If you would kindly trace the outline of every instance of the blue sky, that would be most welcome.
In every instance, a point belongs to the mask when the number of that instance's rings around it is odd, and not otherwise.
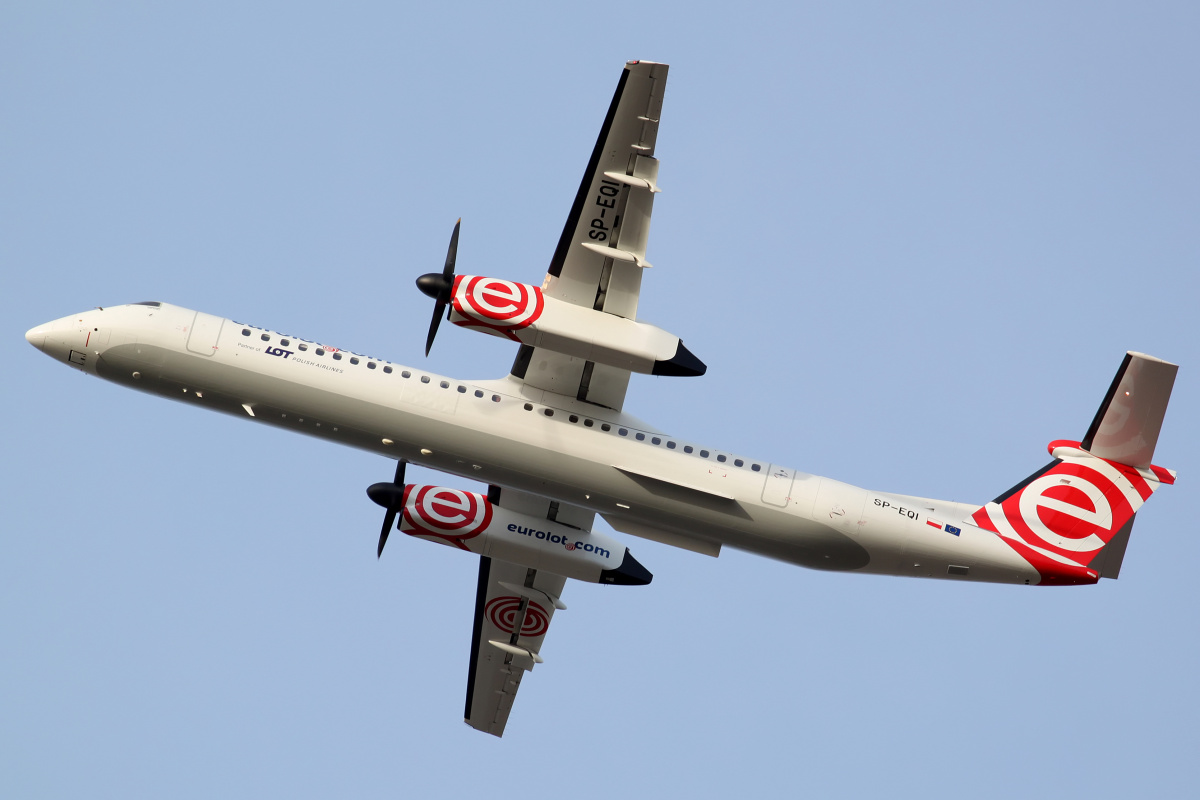
[[[209,3],[201,7],[46,2],[0,8],[0,234],[2,331],[12,350],[0,387],[5,436],[0,571],[0,793],[14,797],[466,796],[490,791],[693,796],[1183,796],[1197,750],[1197,537],[1188,511],[1197,475],[1195,266],[1200,255],[1200,80],[1194,39],[1200,15],[1190,3],[760,4],[654,3],[455,5]],[[716,560],[631,538],[628,543],[656,580],[644,589],[572,585],[501,741],[461,724],[476,564],[451,550],[404,539],[374,560],[379,514],[363,489],[392,475],[389,461],[132,393],[54,364],[21,340],[32,325],[95,306],[156,298],[408,363],[420,363],[430,307],[412,280],[441,265],[453,220],[463,217],[459,271],[540,282],[624,60],[634,57],[671,63],[657,154],[663,160],[640,313],[681,337],[710,367],[701,380],[634,377],[626,409],[678,436],[880,490],[983,503],[1045,463],[1048,440],[1081,437],[1127,348],[1182,364],[1155,461],[1180,473],[1139,515],[1120,581],[1079,589],[1029,589],[816,573],[729,550]],[[443,325],[428,368],[467,379],[506,373],[514,345]]]

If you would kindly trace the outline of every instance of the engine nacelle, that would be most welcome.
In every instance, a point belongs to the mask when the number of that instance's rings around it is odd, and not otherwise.
[[[655,326],[545,296],[540,287],[488,277],[462,275],[455,277],[449,320],[457,325],[571,356],[644,374],[688,376],[704,375],[707,366],[686,349],[678,337]]]
[[[540,569],[587,582],[623,585],[642,585],[650,583],[652,576],[617,539],[604,534],[586,531],[494,506],[484,495],[440,486],[413,484],[374,484],[367,492],[376,503],[399,512],[398,530],[410,536],[433,541],[476,554]]]

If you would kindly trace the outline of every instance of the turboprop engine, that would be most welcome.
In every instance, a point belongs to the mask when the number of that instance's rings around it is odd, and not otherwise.
[[[678,337],[652,325],[546,296],[540,287],[493,278],[469,275],[455,275],[456,260],[461,218],[454,227],[442,273],[422,274],[416,281],[419,290],[436,301],[425,346],[427,357],[444,313],[449,305],[448,319],[454,324],[529,345],[639,373],[667,376],[702,376],[707,366],[686,348]],[[611,180],[603,181],[613,187],[624,182],[654,191],[657,163],[651,158],[644,177],[605,173]],[[585,242],[582,246],[615,260],[632,262],[641,268],[651,267],[634,253]]]
[[[399,517],[398,529],[409,536],[429,540],[479,555],[528,566],[586,582],[619,585],[643,585],[651,582],[653,576],[614,538],[600,533],[590,532],[497,507],[483,495],[440,486],[415,484],[377,483],[368,488],[367,493],[373,501]],[[385,531],[390,529],[390,523],[385,522]]]
[[[449,321],[459,326],[561,353],[643,374],[678,376],[700,376],[706,372],[706,366],[686,348],[678,337],[652,325],[548,297],[536,286],[481,276],[461,275],[454,278]]]

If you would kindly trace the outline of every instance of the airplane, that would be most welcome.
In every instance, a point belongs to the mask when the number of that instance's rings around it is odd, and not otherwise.
[[[1178,366],[1142,353],[1127,352],[1083,439],[1050,442],[1051,462],[987,503],[954,502],[873,491],[677,437],[626,412],[623,406],[632,373],[699,378],[707,368],[675,335],[637,319],[653,200],[659,189],[655,148],[668,66],[659,62],[626,62],[542,285],[455,273],[460,224],[455,224],[443,270],[418,277],[418,288],[435,301],[425,350],[427,356],[442,320],[519,344],[509,375],[494,380],[466,381],[158,301],[97,308],[36,326],[25,337],[54,360],[123,386],[382,455],[397,462],[393,479],[367,488],[368,497],[385,510],[377,557],[393,529],[478,556],[478,578],[464,719],[474,729],[502,736],[523,675],[543,661],[540,651],[568,579],[611,585],[646,585],[653,577],[618,537],[595,529],[597,515],[617,532],[716,557],[725,546],[820,570],[1043,586],[1084,585],[1118,577],[1136,513],[1155,490],[1175,482],[1176,473],[1151,463]],[[408,462],[488,485],[487,495],[448,486],[405,483]]]

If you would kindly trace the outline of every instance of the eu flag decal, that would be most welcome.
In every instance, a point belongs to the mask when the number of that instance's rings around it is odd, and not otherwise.
[[[947,524],[944,529],[947,532],[955,536],[959,536],[961,532],[960,528]]]

